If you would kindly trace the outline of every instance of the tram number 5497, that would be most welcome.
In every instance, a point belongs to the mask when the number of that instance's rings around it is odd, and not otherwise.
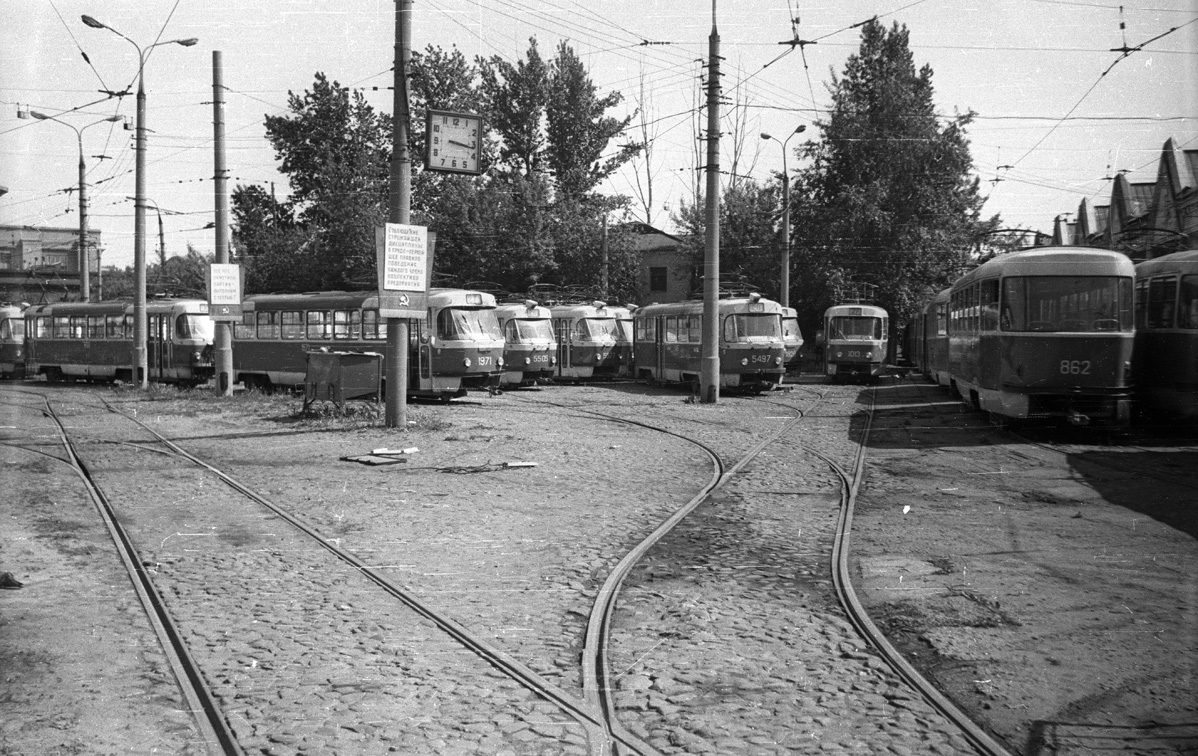
[[[1087,360],[1062,360],[1060,363],[1060,373],[1066,375],[1090,375],[1091,362]]]

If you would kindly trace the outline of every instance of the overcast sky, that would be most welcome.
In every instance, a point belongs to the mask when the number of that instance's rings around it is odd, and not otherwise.
[[[766,131],[782,140],[800,124],[809,128],[789,143],[819,136],[814,122],[826,114],[828,81],[859,46],[859,23],[873,16],[908,26],[916,66],[931,65],[937,110],[945,116],[973,109],[978,117],[968,132],[988,215],[1001,214],[1004,226],[1050,231],[1055,215],[1075,212],[1083,197],[1105,205],[1114,171],[1129,171],[1133,180],[1151,181],[1165,140],[1171,136],[1183,148],[1198,149],[1198,0],[1158,0],[1137,4],[1059,0],[916,0],[804,3],[788,0],[717,0],[727,116],[723,132],[746,134],[735,170],[763,181],[782,167],[782,146],[757,136]],[[287,93],[309,89],[318,70],[346,86],[362,88],[372,106],[390,114],[395,4],[385,0],[29,0],[7,1],[0,29],[0,187],[0,224],[77,228],[77,208],[78,150],[75,132],[56,122],[18,119],[18,111],[31,109],[84,127],[115,114],[135,119],[134,97],[108,98],[99,90],[122,91],[137,78],[135,47],[111,31],[86,27],[79,17],[87,13],[140,45],[198,36],[196,45],[155,47],[145,68],[148,138],[146,194],[162,210],[167,255],[184,254],[189,243],[205,254],[213,252],[213,171],[212,51],[222,52],[226,98],[227,163],[234,183],[257,183],[285,197],[289,190],[264,135],[263,116],[287,113]],[[544,57],[551,58],[560,39],[567,39],[586,65],[601,94],[618,89],[625,97],[618,116],[639,107],[650,124],[654,225],[670,230],[670,213],[693,197],[703,93],[700,81],[712,26],[711,2],[643,0],[415,0],[413,47],[459,48],[465,55],[521,59],[534,36]],[[103,230],[104,265],[133,263],[133,132],[103,122],[82,132],[88,172],[91,228]],[[644,162],[612,179],[603,190],[639,197],[647,184]],[[158,254],[157,217],[149,211],[147,255]],[[722,141],[721,168],[732,171],[734,143],[730,135]],[[801,49],[778,43],[793,39],[798,38],[816,42]]]

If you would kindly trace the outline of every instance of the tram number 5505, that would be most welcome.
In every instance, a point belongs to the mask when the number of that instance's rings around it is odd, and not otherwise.
[[[1060,373],[1064,375],[1090,375],[1091,361],[1083,360],[1062,360],[1060,363]]]

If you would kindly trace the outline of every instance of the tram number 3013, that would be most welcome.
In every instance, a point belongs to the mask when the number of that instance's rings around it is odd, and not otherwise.
[[[1060,363],[1059,372],[1064,375],[1090,375],[1091,362],[1087,360],[1062,360]]]

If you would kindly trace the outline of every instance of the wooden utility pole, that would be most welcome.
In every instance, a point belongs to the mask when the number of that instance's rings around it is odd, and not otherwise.
[[[701,336],[700,399],[701,403],[717,403],[719,394],[719,361],[718,326],[719,270],[719,141],[720,135],[719,112],[720,79],[719,66],[719,36],[716,23],[716,0],[712,0],[712,28],[709,40],[707,144],[705,224],[706,231],[705,248],[703,312]]]
[[[391,223],[408,224],[410,220],[411,165],[408,141],[409,110],[407,69],[410,61],[412,0],[396,0],[396,42],[394,59],[393,136],[389,206],[389,219]],[[385,413],[385,427],[407,429],[407,409],[406,404],[409,355],[409,328],[407,319],[388,317],[387,323]]]

